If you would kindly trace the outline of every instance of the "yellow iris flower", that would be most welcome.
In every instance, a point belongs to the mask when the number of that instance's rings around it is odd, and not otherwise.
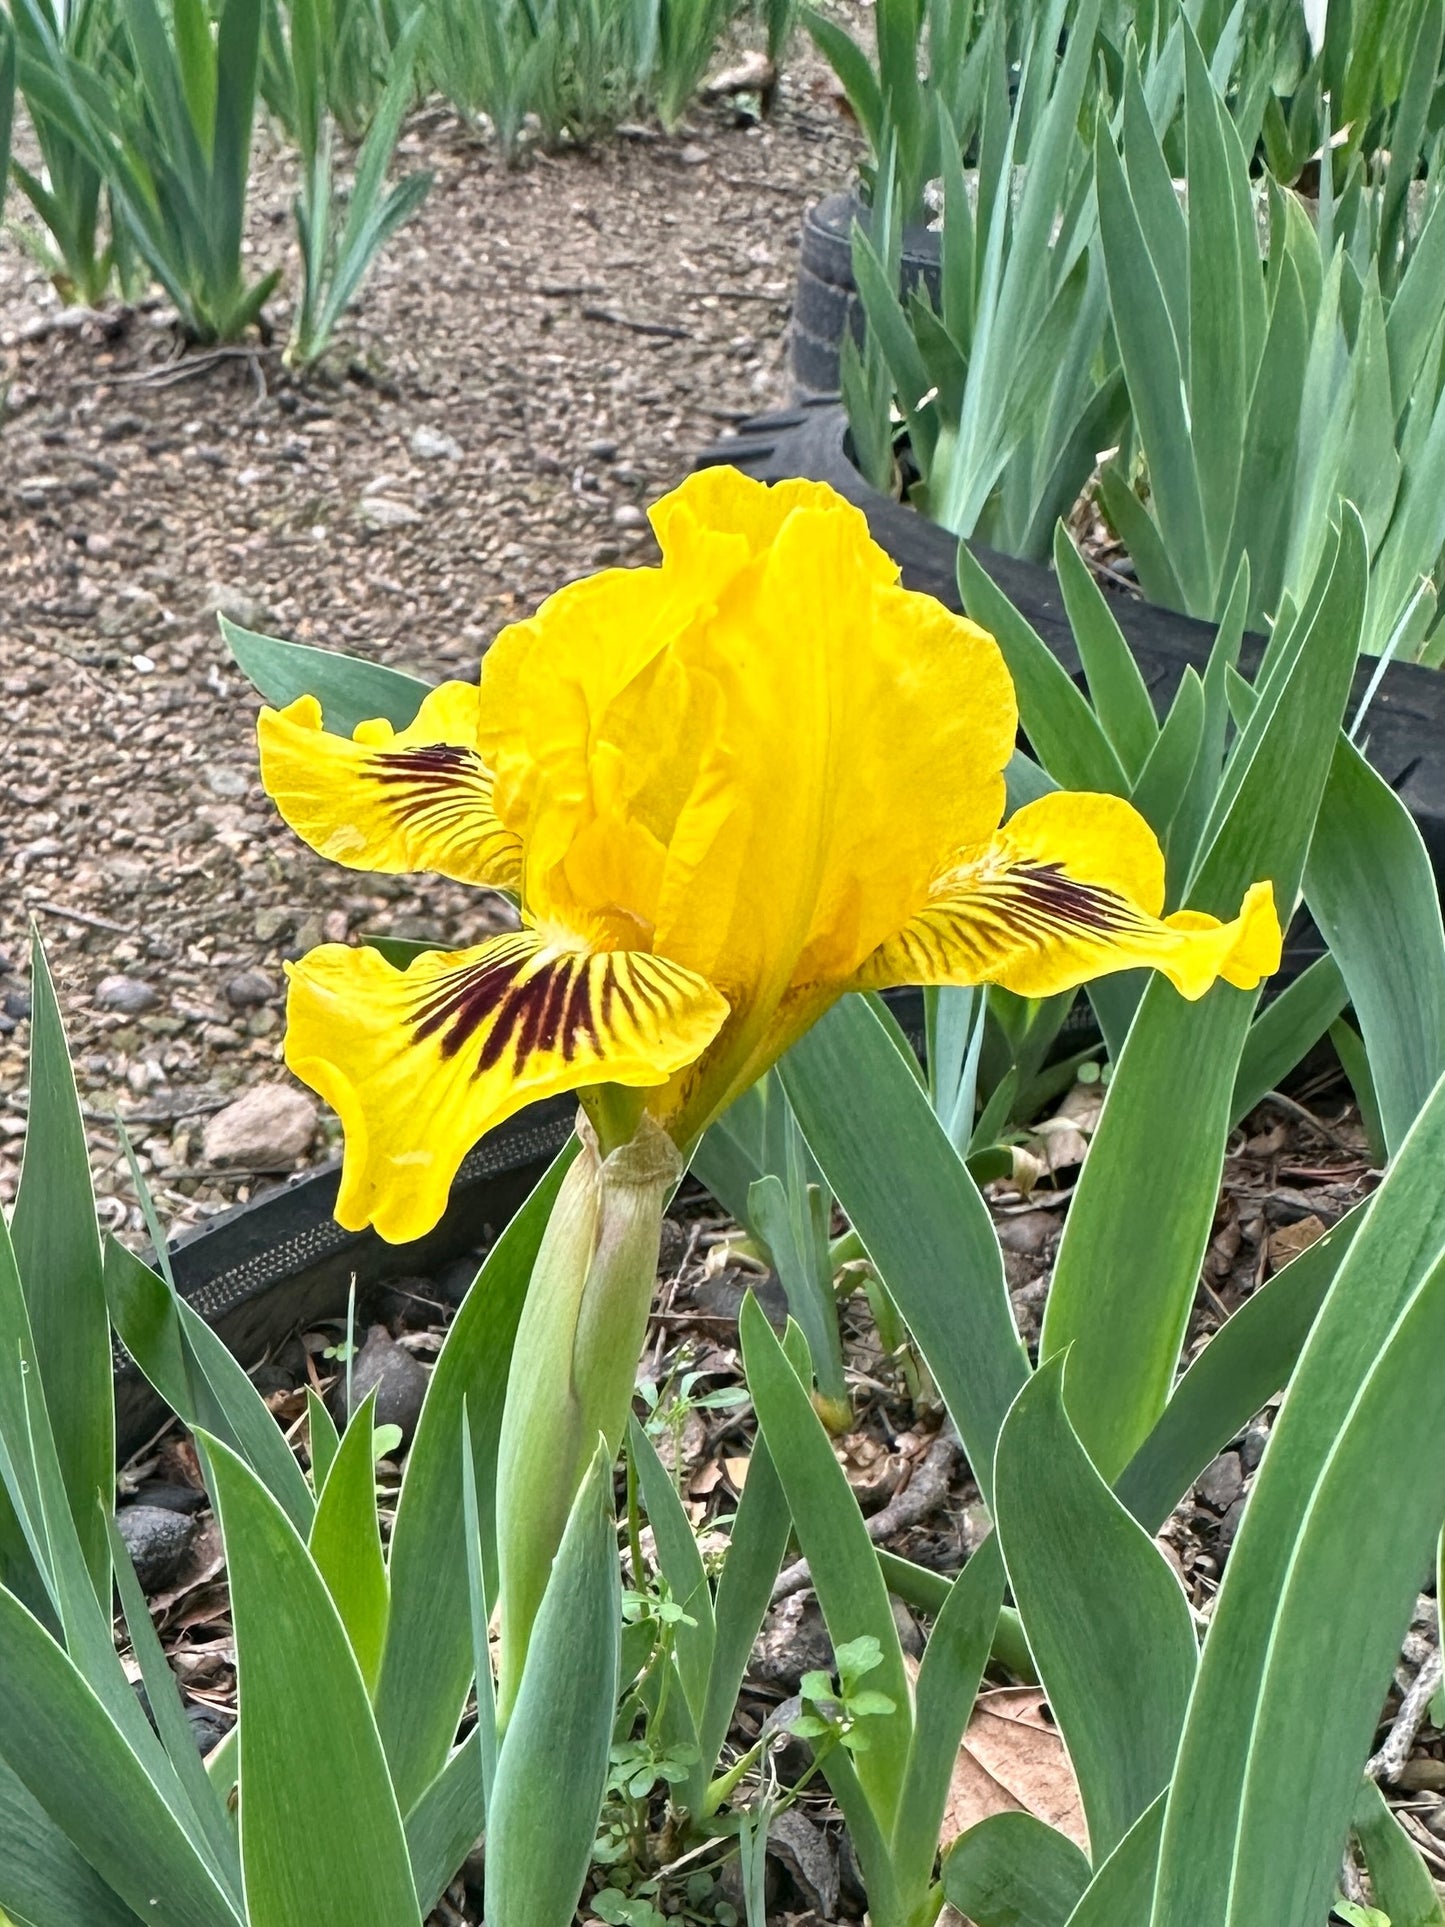
[[[341,1115],[346,1140],[338,1219],[398,1242],[422,1235],[439,1219],[460,1160],[482,1134],[537,1097],[623,1085],[683,1149],[831,1003],[850,988],[988,982],[1037,998],[1119,969],[1153,966],[1194,999],[1219,978],[1249,989],[1278,966],[1281,938],[1269,883],[1254,884],[1231,923],[1184,911],[1163,918],[1164,864],[1155,836],[1131,805],[1108,795],[1051,793],[1000,824],[1018,714],[1011,680],[994,639],[927,596],[907,591],[859,512],[822,483],[760,484],[724,467],[694,476],[652,509],[661,567],[608,571],[565,587],[491,645],[477,686],[449,682],[430,693],[407,729],[369,722],[348,739],[326,732],[313,697],[260,716],[263,782],[288,823],[320,853],[362,871],[429,871],[519,898],[522,929],[395,969],[374,949],[325,944],[290,969],[286,1062]]]

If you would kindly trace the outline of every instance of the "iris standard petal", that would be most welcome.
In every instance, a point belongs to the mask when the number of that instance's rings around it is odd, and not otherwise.
[[[1013,689],[994,639],[929,597],[903,590],[857,512],[833,496],[831,506],[794,506],[765,555],[737,580],[714,620],[686,636],[675,653],[691,677],[715,687],[722,724],[672,836],[655,918],[655,946],[718,983],[737,1012],[700,1085],[689,1087],[680,1128],[686,1134],[769,1062],[912,914],[953,852],[988,837],[1005,806],[1002,775],[1017,731]]]
[[[840,514],[856,522],[866,538],[866,523],[861,513],[826,483],[791,478],[767,485],[726,464],[697,471],[649,509],[649,518],[667,567],[711,578],[736,567],[739,559],[751,559],[769,549],[789,517],[799,509]],[[897,568],[885,551],[870,542],[872,575],[880,584],[896,580]]]
[[[662,1083],[705,1050],[727,1016],[727,1003],[703,979],[660,958],[638,951],[586,952],[546,943],[534,932],[522,930],[465,951],[425,953],[400,972],[373,949],[326,944],[290,967],[286,1060],[292,1071],[336,1109],[345,1131],[345,1156],[336,1216],[348,1230],[371,1225],[387,1240],[401,1242],[421,1236],[440,1219],[453,1177],[467,1151],[482,1134],[535,1099],[603,1082],[645,1087]]]
[[[494,813],[492,779],[476,747],[478,691],[475,685],[450,681],[430,691],[412,723],[399,732],[384,720],[363,723],[352,739],[325,731],[319,702],[306,695],[280,711],[264,708],[257,723],[263,784],[287,822],[319,854],[351,868],[390,873],[435,872],[464,883],[515,890],[520,878],[520,841]]]
[[[1279,965],[1282,938],[1269,883],[1255,883],[1246,894],[1239,916],[1227,923],[1195,911],[1160,918],[1164,891],[1164,859],[1150,828],[1128,802],[1109,796],[1056,792],[1024,807],[988,842],[964,853],[935,884],[925,907],[869,960],[858,980],[863,988],[896,984],[995,983],[1030,998],[1051,995],[1110,972],[1139,967],[1158,969],[1190,1000],[1198,999],[1219,979],[1250,990]]]

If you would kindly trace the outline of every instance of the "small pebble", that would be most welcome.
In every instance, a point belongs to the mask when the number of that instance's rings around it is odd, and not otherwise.
[[[141,980],[121,975],[107,975],[98,985],[94,995],[94,1002],[99,1008],[129,1015],[139,1015],[155,1009],[161,1002],[160,996],[153,986]]]
[[[207,1493],[199,1487],[159,1481],[146,1483],[137,1490],[134,1503],[136,1507],[154,1507],[186,1515],[202,1510],[210,1503]]]
[[[233,1166],[262,1170],[282,1170],[292,1165],[309,1150],[319,1122],[318,1106],[309,1096],[289,1085],[273,1084],[255,1087],[207,1120],[201,1146],[205,1161],[212,1166]]]
[[[198,1750],[204,1756],[212,1752],[232,1729],[234,1723],[221,1709],[199,1702],[190,1702],[185,1709]]]
[[[271,943],[288,934],[293,927],[295,919],[291,913],[272,907],[257,910],[253,922],[253,933],[258,942]]]
[[[117,1528],[130,1555],[141,1589],[148,1597],[168,1589],[176,1581],[197,1530],[194,1518],[160,1506],[138,1504],[123,1508],[116,1515]]]
[[[435,1295],[448,1305],[455,1306],[460,1304],[476,1278],[483,1261],[480,1253],[469,1253],[442,1266],[436,1272],[431,1282]]]
[[[266,602],[238,585],[214,581],[209,585],[201,613],[204,619],[222,615],[242,629],[264,632],[272,626],[274,617]]]
[[[360,505],[361,518],[378,529],[389,529],[418,523],[423,519],[421,512],[409,504],[390,497],[377,495],[366,498]]]
[[[258,969],[248,969],[237,972],[227,979],[224,989],[228,1002],[237,1009],[249,1009],[268,1004],[279,994],[275,980],[267,973]]]
[[[1217,1542],[1221,1555],[1228,1551],[1239,1528],[1247,1502],[1245,1498],[1240,1497],[1229,1507],[1221,1522],[1218,1534]]]
[[[204,781],[213,795],[230,800],[239,800],[247,796],[251,788],[251,778],[245,770],[222,764],[213,764],[206,769]]]
[[[401,1449],[408,1447],[413,1437],[429,1381],[429,1373],[409,1351],[396,1344],[384,1326],[371,1326],[364,1345],[355,1360],[351,1376],[352,1409],[358,1408],[372,1389],[376,1387],[375,1425],[396,1425],[402,1433]]]
[[[1244,1488],[1243,1471],[1239,1457],[1234,1451],[1226,1451],[1207,1467],[1197,1483],[1197,1490],[1205,1502],[1217,1512],[1224,1513],[1242,1496]]]
[[[643,511],[634,504],[626,503],[620,505],[614,510],[612,518],[614,526],[623,530],[639,530],[647,527],[647,519]]]
[[[452,437],[423,426],[416,429],[410,438],[409,445],[412,454],[422,460],[441,460],[460,461],[463,452],[459,443]]]

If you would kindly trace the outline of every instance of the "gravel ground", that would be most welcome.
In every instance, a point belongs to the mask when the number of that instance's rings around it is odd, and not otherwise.
[[[815,59],[804,51],[788,70],[767,123],[747,126],[729,106],[699,107],[675,139],[639,129],[591,152],[542,157],[510,174],[445,111],[420,112],[404,137],[403,162],[435,171],[430,199],[382,260],[326,369],[303,384],[286,377],[276,348],[179,358],[171,317],[157,306],[97,317],[65,310],[13,235],[0,236],[0,389],[9,384],[0,497],[0,688],[8,717],[0,859],[10,883],[0,904],[0,1202],[12,1197],[25,1114],[26,920],[36,919],[59,982],[86,1107],[103,1218],[129,1237],[141,1232],[110,1117],[129,1115],[170,1223],[190,1222],[251,1194],[256,1169],[217,1170],[201,1144],[204,1121],[242,1089],[278,1083],[284,958],[365,929],[470,942],[490,925],[487,901],[444,883],[350,875],[313,858],[272,815],[256,779],[252,693],[230,666],[215,629],[218,608],[248,625],[406,665],[433,677],[471,674],[490,637],[567,578],[608,563],[651,559],[643,511],[728,424],[786,399],[785,340],[802,210],[848,175],[858,143]],[[257,266],[283,263],[290,244],[288,159],[259,154],[251,244]],[[327,1120],[293,1165],[330,1154]]]

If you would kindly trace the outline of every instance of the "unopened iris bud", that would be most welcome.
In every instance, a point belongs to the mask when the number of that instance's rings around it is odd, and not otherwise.
[[[672,1139],[644,1114],[632,1138],[602,1157],[590,1121],[579,1113],[580,1149],[561,1186],[538,1256],[514,1346],[499,1447],[497,1505],[501,1611],[500,1720],[505,1721],[515,1697],[531,1631],[575,1493],[602,1433],[615,1456],[626,1424],[656,1275],[663,1210],[682,1173],[682,1161]]]

